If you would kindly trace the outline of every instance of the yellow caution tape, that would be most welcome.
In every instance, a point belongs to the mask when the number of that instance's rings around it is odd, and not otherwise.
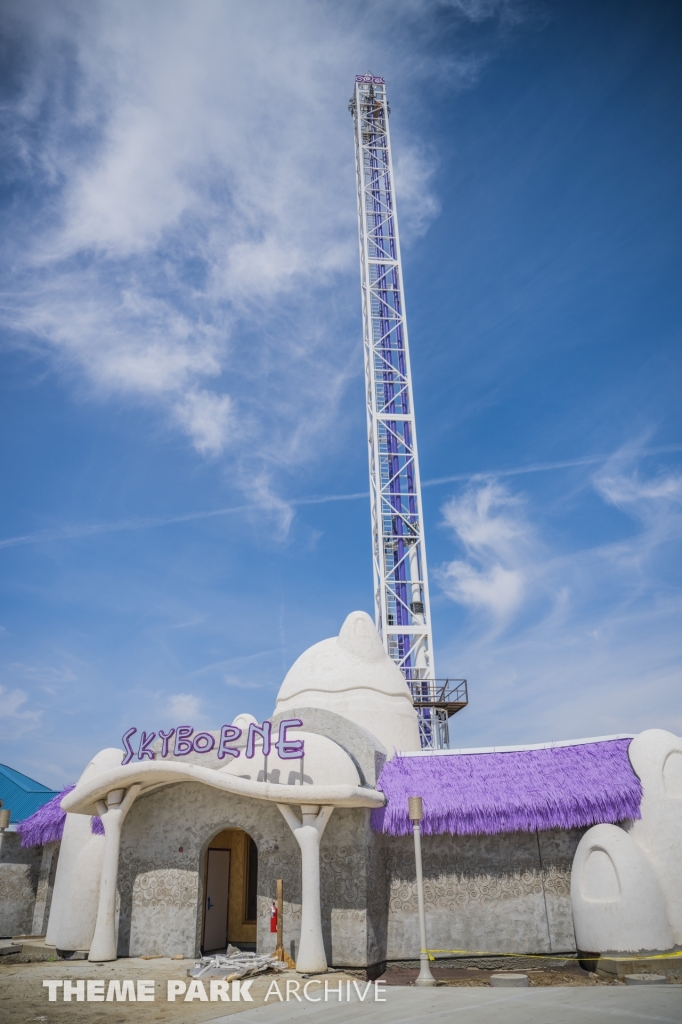
[[[566,956],[520,953],[475,951],[456,949],[445,950],[441,949],[426,950],[430,960],[436,960],[435,954],[451,954],[475,956],[502,957],[520,957],[528,959],[559,960],[565,963],[568,960],[592,960],[605,959],[614,961],[653,960],[676,958],[682,957],[682,950],[660,954],[646,955],[631,954],[627,956],[616,956],[608,955],[604,956],[600,954],[590,955],[586,953],[582,955]]]

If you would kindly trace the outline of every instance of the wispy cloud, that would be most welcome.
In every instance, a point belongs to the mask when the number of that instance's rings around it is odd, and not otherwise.
[[[151,517],[133,517],[110,522],[71,524],[37,531],[0,540],[0,549],[25,545],[79,539],[116,532],[141,530],[248,512],[261,512],[265,509],[274,509],[279,513],[284,531],[290,525],[293,507],[357,500],[368,497],[368,492],[357,492],[333,495],[316,495],[286,500],[273,496],[263,496],[257,484],[254,489],[261,500],[252,503],[223,508],[172,515]]]
[[[507,620],[522,603],[528,576],[523,565],[533,544],[532,531],[524,515],[522,501],[499,484],[490,482],[482,486],[469,488],[461,498],[452,498],[442,508],[445,525],[451,529],[464,549],[466,559],[456,559],[436,569],[436,578],[447,596],[460,603],[489,612],[500,622]]]
[[[627,444],[608,459],[592,479],[594,487],[605,501],[642,523],[654,542],[658,543],[679,536],[682,525],[682,474],[678,470],[645,475],[640,466],[643,449],[642,444]]]
[[[682,726],[676,697],[682,684],[682,636],[679,629],[682,598],[677,569],[680,560],[682,477],[676,468],[647,470],[645,445],[637,442],[623,446],[582,482],[586,502],[596,498],[628,519],[612,527],[620,539],[569,548],[543,534],[540,511],[530,494],[514,493],[497,481],[470,482],[462,495],[443,505],[444,524],[451,529],[464,556],[438,567],[435,576],[443,595],[467,609],[469,620],[459,632],[457,648],[445,644],[438,656],[456,660],[457,670],[477,680],[490,715],[507,716],[519,737],[529,739],[518,711],[524,704],[538,729],[558,716],[566,722],[566,735],[579,735],[583,727],[580,709],[589,705],[593,732],[622,728],[623,714],[611,705],[615,699],[629,709],[628,727],[635,730],[660,723],[660,714],[673,715],[676,727]]]
[[[5,739],[13,738],[26,732],[40,727],[43,711],[26,706],[29,698],[25,692],[19,689],[10,690],[0,685],[0,731]]]
[[[172,695],[168,698],[167,715],[174,719],[193,724],[203,717],[202,701],[198,697],[192,694],[181,693]]]
[[[287,498],[275,493],[265,473],[244,484],[244,490],[256,499],[252,502],[229,507],[154,517],[131,517],[110,522],[66,524],[11,537],[0,539],[0,549],[26,545],[80,539],[104,534],[148,529],[248,512],[270,511],[279,518],[281,535],[285,535],[292,521],[294,508],[340,502],[366,500],[369,496],[369,491],[304,496],[296,498]],[[422,481],[422,487],[438,486],[452,482],[466,482],[470,484],[494,481],[500,478],[555,471],[604,464],[604,470],[594,476],[594,485],[611,504],[623,505],[623,496],[617,496],[615,490],[611,501],[610,490],[614,485],[613,480],[622,482],[620,476],[612,477],[615,467],[624,465],[624,450],[615,453],[583,456],[571,459],[450,476]],[[682,444],[651,447],[637,448],[637,458],[682,451]],[[645,483],[645,489],[663,488],[674,501],[678,492],[678,478],[674,477],[657,484]],[[445,516],[445,523],[457,531],[458,515],[456,505]]]
[[[617,453],[603,453],[586,455],[563,460],[536,463],[508,468],[455,474],[422,481],[422,487],[432,487],[454,482],[498,479],[513,476],[547,472],[598,465],[604,463],[610,463],[614,458],[621,459],[621,455]],[[644,447],[637,447],[637,456],[641,458],[660,454],[673,453],[682,451],[682,444],[671,444],[662,446]]]
[[[0,312],[16,343],[39,353],[78,391],[102,401],[113,397],[154,407],[170,430],[179,430],[203,457],[231,459],[247,492],[286,530],[289,511],[277,496],[276,471],[319,459],[319,442],[342,444],[343,397],[348,381],[361,373],[361,359],[352,358],[358,338],[357,252],[352,127],[346,105],[354,74],[369,61],[380,38],[384,74],[399,68],[402,89],[423,76],[443,75],[465,88],[475,80],[481,61],[470,45],[446,67],[425,66],[419,44],[435,29],[426,0],[396,0],[387,36],[384,5],[263,1],[246,6],[211,0],[156,5],[59,2],[6,5],[5,33],[26,58],[4,113],[14,200],[2,242],[5,284]],[[404,117],[395,174],[406,235],[423,233],[439,210],[430,182],[435,162],[422,137],[410,132]],[[514,2],[454,3],[461,22],[507,17]]]

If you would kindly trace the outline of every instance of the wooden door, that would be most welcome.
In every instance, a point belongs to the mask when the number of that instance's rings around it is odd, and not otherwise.
[[[230,850],[209,849],[207,856],[207,870],[205,895],[203,952],[225,949],[227,944],[227,933],[229,886]]]

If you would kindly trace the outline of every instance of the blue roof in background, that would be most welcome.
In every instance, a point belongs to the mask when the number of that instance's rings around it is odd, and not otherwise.
[[[55,791],[11,768],[0,764],[0,798],[3,807],[11,810],[11,825],[28,817],[60,791]]]

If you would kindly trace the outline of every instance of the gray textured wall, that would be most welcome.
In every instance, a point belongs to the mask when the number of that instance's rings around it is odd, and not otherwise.
[[[41,858],[34,906],[33,910],[31,932],[35,935],[46,935],[53,894],[60,847],[60,841],[47,842],[41,849]]]
[[[269,932],[269,907],[276,894],[276,880],[283,878],[285,895],[284,944],[289,952],[296,956],[300,929],[300,851],[276,805],[224,794],[199,784],[181,783],[144,796],[135,801],[123,828],[119,872],[119,955],[154,954],[196,956],[200,948],[204,853],[213,835],[232,826],[247,831],[258,845],[258,951],[273,951],[276,937]],[[368,811],[337,809],[332,815],[322,839],[321,850],[323,932],[329,961],[361,965],[383,958],[385,946],[386,889],[379,839],[370,832]],[[373,870],[384,890],[373,885],[368,915],[368,886]]]
[[[422,846],[428,943],[430,949],[499,952],[550,953],[576,950],[570,904],[570,874],[574,852],[584,830],[577,829],[489,836],[452,837],[447,835],[422,837]],[[387,956],[389,960],[411,959],[419,956],[419,934],[413,841],[411,837],[385,838],[389,893]]]
[[[269,907],[276,894],[276,879],[283,878],[285,891],[284,944],[295,959],[300,931],[300,851],[276,805],[225,794],[199,784],[180,783],[143,796],[135,802],[123,829],[119,882],[120,903],[119,948],[121,955],[159,954],[197,956],[201,937],[204,853],[212,837],[227,827],[242,828],[252,836],[259,849],[257,949],[273,951],[276,937],[269,932]],[[572,859],[583,830],[465,837],[423,837],[423,850],[429,948],[537,953],[566,952],[575,949],[569,893]],[[372,833],[367,810],[335,809],[321,843],[322,923],[328,961],[339,966],[367,966],[387,960],[414,959],[420,950],[412,837],[393,838]],[[318,709],[301,708],[298,713],[308,730],[329,736],[349,753],[357,765],[363,785],[374,786],[387,754],[369,733],[340,716]]]
[[[20,835],[14,832],[6,832],[0,838],[0,938],[31,933],[38,881],[42,856],[42,847],[22,848]]]
[[[122,840],[119,882],[120,900],[119,950],[121,955],[157,954],[195,956],[199,952],[203,890],[204,853],[213,835],[228,827],[242,828],[254,838],[259,850],[258,897],[258,950],[273,951],[276,937],[269,932],[269,907],[276,894],[276,879],[283,878],[285,891],[284,946],[296,958],[300,926],[300,851],[288,827],[274,804],[223,794],[199,784],[181,783],[138,798],[125,823]],[[569,895],[571,863],[582,830],[466,837],[439,836],[422,838],[429,948],[534,953],[567,952],[575,948]],[[412,837],[393,838],[372,833],[367,810],[335,809],[321,843],[322,920],[329,963],[356,967],[419,956],[419,937]]]

